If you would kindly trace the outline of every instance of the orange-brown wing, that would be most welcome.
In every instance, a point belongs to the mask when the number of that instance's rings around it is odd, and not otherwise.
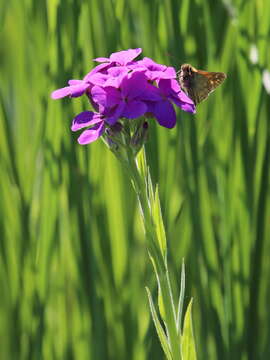
[[[190,99],[194,102],[195,106],[201,101],[203,100],[200,100],[199,92],[197,90],[196,92],[195,86],[190,86],[192,87],[188,87],[184,88],[184,90]],[[207,95],[206,96],[207,98]]]
[[[216,87],[220,85],[225,79],[226,78],[226,74],[221,72],[208,72],[200,70],[198,70],[195,74],[194,84],[192,92],[193,100],[196,105],[208,97],[209,94],[216,89]]]

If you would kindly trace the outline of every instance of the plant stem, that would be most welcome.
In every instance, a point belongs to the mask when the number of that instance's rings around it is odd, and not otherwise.
[[[128,153],[129,167],[129,172],[135,191],[137,195],[143,221],[144,227],[150,259],[152,260],[155,270],[159,287],[159,296],[161,296],[161,300],[164,308],[164,318],[163,318],[165,326],[173,360],[181,360],[181,350],[180,333],[177,329],[177,323],[176,314],[168,271],[166,254],[163,254],[159,246],[157,231],[153,214],[152,204],[149,186],[148,182],[152,182],[148,173],[149,179],[142,176],[139,170],[137,162],[132,153]]]

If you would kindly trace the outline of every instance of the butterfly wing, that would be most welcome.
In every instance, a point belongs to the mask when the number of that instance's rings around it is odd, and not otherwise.
[[[194,102],[195,106],[201,101],[204,99],[201,99],[200,101],[199,91],[196,91],[195,87],[185,87],[187,88],[183,88],[186,93],[190,99]],[[206,96],[207,98],[207,95]]]
[[[182,88],[186,93],[193,101],[195,105],[196,105],[202,101],[207,98],[210,93],[225,80],[227,74],[220,72],[210,72],[198,70],[189,64],[183,64],[180,71],[179,78],[179,82]]]
[[[191,97],[196,105],[207,98],[209,94],[213,91],[225,80],[226,76],[226,74],[221,72],[209,72],[198,70],[197,71],[194,75],[193,89],[189,89],[191,93]]]

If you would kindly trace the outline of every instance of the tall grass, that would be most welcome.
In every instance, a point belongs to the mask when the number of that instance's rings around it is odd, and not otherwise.
[[[0,358],[5,360],[52,359],[126,359],[163,359],[162,353],[149,314],[145,285],[155,286],[148,261],[138,211],[131,187],[120,167],[101,141],[86,147],[79,146],[70,131],[72,116],[88,106],[84,101],[67,99],[61,102],[53,102],[49,96],[51,91],[64,85],[69,78],[81,78],[92,66],[91,59],[120,49],[142,47],[145,55],[177,68],[186,61],[202,69],[227,72],[228,77],[225,83],[199,107],[196,116],[180,113],[177,127],[169,132],[152,123],[147,154],[153,177],[159,184],[165,222],[168,230],[169,266],[176,277],[172,279],[175,289],[179,288],[179,272],[181,261],[185,256],[188,292],[186,300],[194,296],[194,325],[199,359],[268,359],[270,355],[269,271],[270,229],[269,183],[270,127],[270,99],[262,84],[262,71],[270,67],[269,47],[270,35],[270,2],[266,0],[195,0],[148,0],[88,0],[11,0],[0,2],[0,61],[1,65],[0,114]],[[253,43],[258,49],[259,61],[254,65],[250,59],[250,50]]]

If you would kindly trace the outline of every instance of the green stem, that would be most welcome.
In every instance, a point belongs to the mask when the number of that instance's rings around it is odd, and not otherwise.
[[[137,195],[143,220],[149,254],[153,261],[157,275],[159,286],[164,307],[165,323],[169,342],[173,360],[181,360],[181,349],[180,336],[177,330],[177,324],[176,313],[171,288],[168,271],[166,257],[163,256],[159,246],[156,228],[151,207],[151,202],[149,198],[149,189],[147,189],[147,181],[141,175],[136,160],[132,154],[128,152],[129,167],[129,171],[135,191]]]

